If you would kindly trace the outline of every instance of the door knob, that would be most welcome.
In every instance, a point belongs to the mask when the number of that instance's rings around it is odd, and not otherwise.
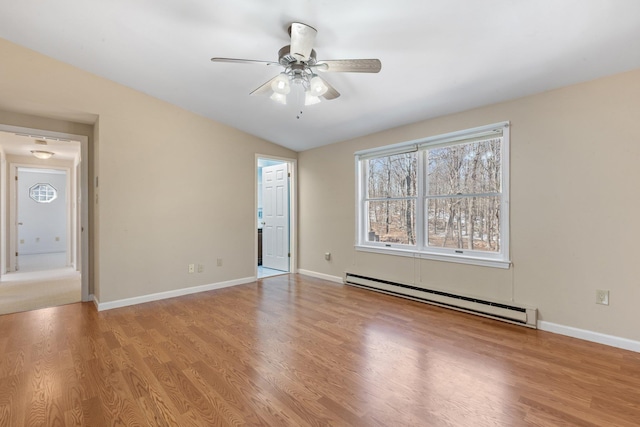
[[[23,225],[23,223],[22,222],[18,222],[18,225]]]

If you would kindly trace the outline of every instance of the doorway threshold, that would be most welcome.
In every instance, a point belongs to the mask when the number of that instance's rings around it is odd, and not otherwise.
[[[289,272],[285,271],[272,269],[261,266],[258,266],[257,277],[258,278],[262,278],[275,276],[280,275],[289,274]]]

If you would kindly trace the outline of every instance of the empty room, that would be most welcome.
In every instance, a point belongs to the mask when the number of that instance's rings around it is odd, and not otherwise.
[[[640,169],[640,3],[634,0],[513,1],[509,0],[292,1],[166,0],[153,2],[21,0],[0,5],[0,426],[640,426],[640,252],[637,247]]]

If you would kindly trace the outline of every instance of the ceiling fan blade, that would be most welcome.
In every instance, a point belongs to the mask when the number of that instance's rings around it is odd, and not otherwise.
[[[350,72],[373,73],[378,73],[381,69],[381,62],[377,59],[347,59],[343,60],[326,60],[318,61],[315,67],[317,70],[325,72]]]
[[[265,94],[271,91],[271,85],[274,80],[280,76],[276,74],[276,76],[265,83],[250,93],[250,95],[258,95]]]
[[[279,63],[278,62],[258,60],[243,59],[233,58],[229,58],[215,57],[210,59],[212,62],[216,62],[237,63],[255,63],[269,65],[279,65]]]
[[[290,25],[289,31],[291,38],[290,51],[291,55],[299,61],[308,61],[315,42],[317,30],[305,24],[295,22]]]
[[[326,93],[324,95],[320,96],[326,100],[331,100],[339,97],[340,93],[331,85],[325,80],[321,79],[328,89]]]

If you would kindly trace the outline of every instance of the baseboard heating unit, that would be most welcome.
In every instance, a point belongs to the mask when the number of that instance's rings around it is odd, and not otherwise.
[[[491,318],[532,328],[537,328],[537,309],[517,304],[492,301],[435,290],[420,288],[415,286],[366,276],[347,272],[344,277],[345,284],[414,300]]]

